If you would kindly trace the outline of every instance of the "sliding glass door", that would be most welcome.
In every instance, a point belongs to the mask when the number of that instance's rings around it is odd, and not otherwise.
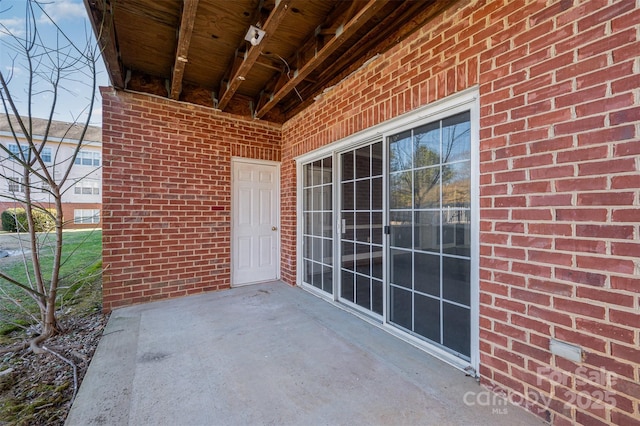
[[[302,206],[303,224],[302,254],[303,262],[303,282],[332,295],[333,293],[333,251],[334,247],[333,240],[333,173],[332,156],[303,165],[303,202]]]
[[[377,142],[340,154],[340,189],[341,211],[340,260],[341,264],[340,283],[340,301],[352,303],[367,311],[382,315],[383,311],[383,184],[383,149],[382,142]]]
[[[470,358],[470,259],[471,177],[469,113],[464,113],[392,135],[388,138],[389,160],[389,218],[390,230],[389,253],[389,321],[404,330],[427,339],[466,359]]]
[[[451,114],[405,122],[402,126],[390,127],[369,136],[368,142],[358,140],[301,164],[301,251],[301,282],[332,300],[344,304],[416,339],[428,343],[428,347],[458,362],[468,362],[477,367],[477,242],[477,225],[472,226],[472,218],[477,222],[477,183],[472,179],[477,166],[477,150],[472,154],[472,119],[472,111],[457,107]]]

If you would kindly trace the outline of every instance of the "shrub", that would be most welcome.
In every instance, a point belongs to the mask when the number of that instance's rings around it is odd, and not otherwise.
[[[1,213],[2,228],[6,231],[13,232],[24,232],[28,231],[28,223],[26,211],[24,208],[10,208]],[[46,212],[40,209],[32,209],[35,229],[36,232],[42,232],[51,231],[55,225],[54,219]],[[47,211],[55,217],[56,213],[55,209],[47,209]]]
[[[3,212],[1,216],[2,226],[5,231],[14,232],[21,231],[25,231],[28,227],[27,223],[27,219],[26,212],[24,208],[9,208]]]
[[[40,209],[34,209],[33,213],[36,232],[47,232],[52,231],[55,227],[55,218],[57,214],[55,209],[46,209],[46,212]]]

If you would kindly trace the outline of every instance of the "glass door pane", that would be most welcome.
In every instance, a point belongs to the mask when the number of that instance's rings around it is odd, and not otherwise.
[[[389,268],[389,321],[411,333],[445,348],[466,360],[470,359],[470,246],[471,190],[470,115],[466,112],[442,120],[389,136],[389,223],[390,227]]]
[[[302,169],[303,177],[303,258],[303,283],[313,286],[329,294],[333,294],[333,207],[332,156],[303,165]]]
[[[340,300],[358,305],[363,309],[382,315],[383,309],[383,225],[382,221],[383,201],[383,160],[382,141],[359,148],[341,154],[340,187],[341,201],[340,210],[342,229],[340,244],[341,274],[341,285]]]

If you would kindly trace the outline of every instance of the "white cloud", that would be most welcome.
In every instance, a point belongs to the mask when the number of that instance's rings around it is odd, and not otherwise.
[[[14,76],[18,76],[24,74],[24,69],[18,66],[8,65],[6,66],[5,67],[5,77],[10,75]]]
[[[17,37],[21,37],[24,33],[25,28],[24,19],[14,17],[10,18],[0,19],[0,38],[6,37],[10,34]]]
[[[71,20],[79,18],[85,18],[87,14],[85,7],[82,1],[72,0],[57,0],[44,4],[43,7],[46,12],[53,21],[57,23],[67,19]],[[38,21],[42,23],[51,23],[51,20],[43,13]]]

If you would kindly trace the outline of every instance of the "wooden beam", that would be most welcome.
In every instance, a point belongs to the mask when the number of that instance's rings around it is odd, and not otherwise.
[[[318,67],[334,52],[374,16],[389,0],[371,0],[350,20],[344,25],[341,32],[327,42],[317,53],[314,57],[307,62],[281,87],[277,91],[256,113],[256,118],[261,118],[281,100],[293,90],[306,77]]]
[[[273,71],[279,72],[283,72],[282,71],[284,67],[283,65],[284,63],[283,62],[279,62],[278,66],[273,63],[275,62],[271,60],[263,57],[259,57],[256,61],[255,64]]]
[[[384,52],[421,28],[448,8],[455,4],[457,0],[429,0],[418,2],[412,5],[406,3],[409,7],[396,7],[393,12],[386,16],[376,27],[383,28],[375,34],[355,44],[342,54],[340,60],[333,64],[332,70],[325,69],[316,74],[317,80],[316,85],[308,88],[306,92],[298,86],[300,92],[305,100],[301,102],[296,98],[290,97],[285,105],[279,105],[288,119],[292,117],[314,102],[314,98],[326,87],[333,86],[359,68],[366,62],[376,55]],[[347,58],[360,58],[354,62],[350,62]],[[393,25],[398,22],[405,23],[399,27]],[[337,75],[334,70],[341,70]]]
[[[235,93],[245,79],[251,69],[257,61],[263,49],[270,38],[276,31],[289,9],[289,6],[292,0],[280,0],[276,5],[269,15],[262,29],[266,33],[259,45],[251,46],[242,63],[235,72],[232,72],[228,85],[221,85],[220,96],[218,103],[218,108],[224,110]]]
[[[172,75],[170,98],[176,100],[178,99],[182,90],[182,83],[185,67],[188,60],[188,52],[194,26],[197,8],[199,0],[183,0],[183,7],[178,36],[178,40],[175,58]]]
[[[375,55],[385,51],[398,43],[423,26],[430,20],[442,13],[458,0],[429,0],[415,3],[404,10],[398,8],[384,18],[377,26],[383,29],[373,37],[367,39],[362,43],[355,43],[341,56],[347,58],[362,58],[363,63]],[[324,70],[317,74],[318,81],[323,85],[333,85],[329,81],[335,79],[336,73],[329,73]],[[361,64],[353,65],[348,69],[338,75],[338,81],[358,68]],[[405,22],[398,28],[394,27],[393,22]],[[348,68],[341,64],[336,63],[337,68]]]
[[[84,0],[85,7],[88,13],[94,33],[100,47],[102,56],[112,84],[115,87],[121,89],[125,88],[124,69],[120,57],[113,21],[113,12],[109,1],[105,0]]]

